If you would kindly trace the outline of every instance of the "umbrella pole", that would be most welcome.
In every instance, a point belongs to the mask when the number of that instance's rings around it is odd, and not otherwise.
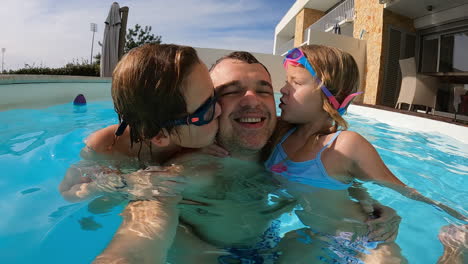
[[[118,56],[118,60],[120,60],[123,55],[124,51],[124,48],[126,40],[125,38],[126,36],[126,32],[128,16],[129,9],[127,6],[123,6],[125,7],[120,8],[121,18],[121,26],[119,34],[119,39]]]

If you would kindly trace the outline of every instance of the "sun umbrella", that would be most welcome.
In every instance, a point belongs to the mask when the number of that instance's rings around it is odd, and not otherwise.
[[[118,3],[114,2],[112,5],[107,18],[105,22],[105,26],[101,57],[100,73],[101,77],[111,77],[114,69],[118,61],[118,56],[119,34],[121,25],[120,10]]]

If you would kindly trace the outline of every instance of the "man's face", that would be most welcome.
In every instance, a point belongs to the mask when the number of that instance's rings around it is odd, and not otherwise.
[[[273,132],[276,124],[276,112],[272,85],[270,76],[261,64],[249,64],[238,60],[230,59],[224,59],[210,72],[222,110],[219,120],[218,143],[231,152],[238,151],[240,152],[261,150]]]

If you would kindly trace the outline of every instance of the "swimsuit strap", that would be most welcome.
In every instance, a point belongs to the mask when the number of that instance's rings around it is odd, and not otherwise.
[[[329,142],[327,142],[327,144],[323,147],[322,148],[318,153],[317,156],[320,156],[323,151],[331,145],[342,131],[341,130],[335,133],[335,134]]]
[[[280,144],[281,144],[293,133],[296,129],[296,127],[294,127],[288,131],[283,137],[279,143]]]

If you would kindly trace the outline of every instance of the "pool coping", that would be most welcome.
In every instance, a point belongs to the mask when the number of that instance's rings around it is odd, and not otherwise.
[[[113,79],[110,77],[104,77],[82,76],[60,75],[30,75],[24,74],[26,75],[20,74],[0,74],[0,85],[17,84],[47,83],[67,83],[71,82],[76,83],[110,83]]]
[[[436,120],[414,114],[409,114],[381,109],[364,105],[353,104],[349,106],[349,112],[352,114],[356,114],[375,119],[380,122],[388,124],[392,126],[419,132],[433,133],[436,132],[453,138],[465,144],[468,144],[468,126],[462,124],[446,122],[442,120]]]

